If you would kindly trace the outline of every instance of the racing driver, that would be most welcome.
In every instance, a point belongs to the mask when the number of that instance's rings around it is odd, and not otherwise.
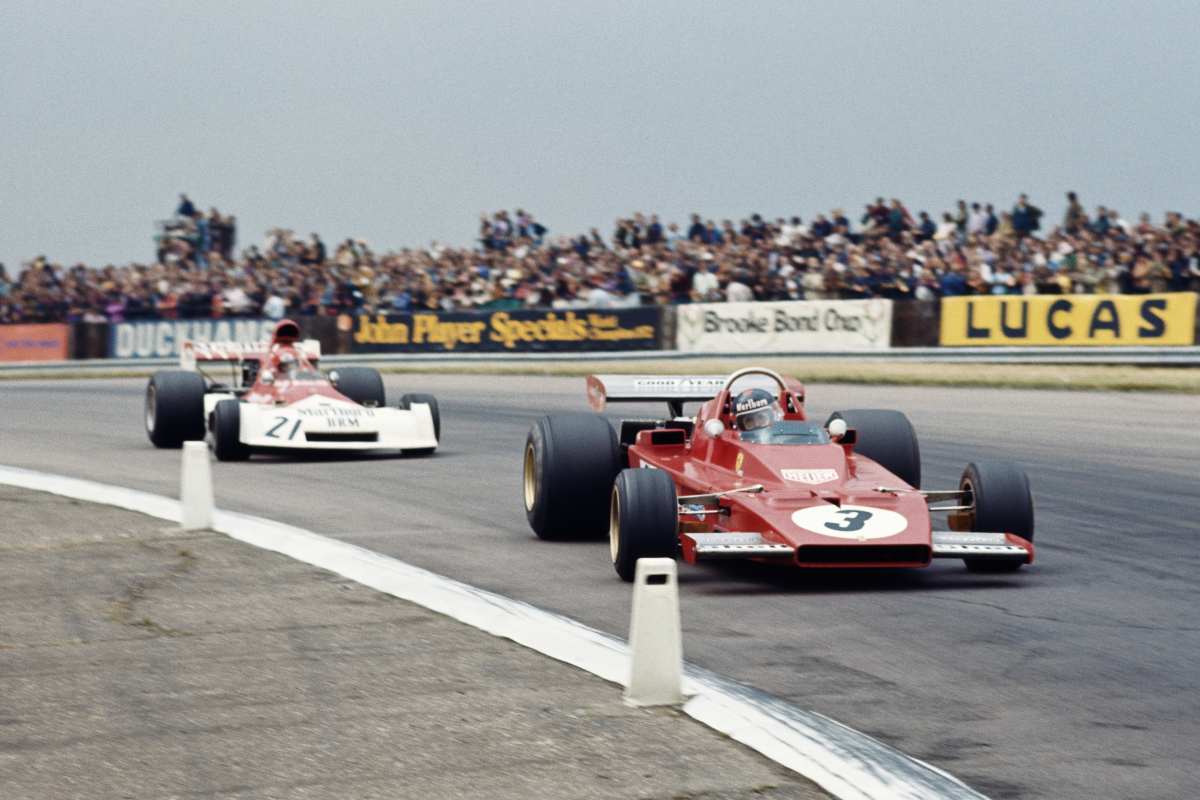
[[[743,391],[736,396],[734,403],[735,426],[743,433],[765,430],[783,418],[783,411],[773,394],[761,388],[751,388]]]

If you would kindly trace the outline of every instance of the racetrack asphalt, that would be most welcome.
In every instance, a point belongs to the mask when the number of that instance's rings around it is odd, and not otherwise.
[[[1200,494],[1195,465],[1200,452],[1200,399],[1181,395],[809,385],[810,413],[818,420],[837,408],[896,407],[909,413],[921,438],[925,488],[953,488],[965,463],[974,458],[1011,458],[1030,474],[1037,507],[1038,564],[1011,576],[978,576],[949,560],[920,571],[873,573],[805,573],[756,565],[680,566],[686,659],[845,723],[951,772],[995,798],[1174,798],[1193,795],[1200,758],[1200,587],[1197,583]],[[440,398],[444,442],[431,458],[267,458],[214,466],[217,505],[300,525],[624,635],[628,627],[629,589],[611,571],[605,542],[550,544],[535,540],[526,523],[520,497],[520,460],[527,427],[540,413],[586,409],[582,379],[574,378],[388,375],[388,395],[427,390]],[[0,386],[0,462],[167,494],[178,491],[179,452],[153,450],[141,427],[141,380],[11,382]],[[614,417],[660,416],[656,406],[616,407]]]

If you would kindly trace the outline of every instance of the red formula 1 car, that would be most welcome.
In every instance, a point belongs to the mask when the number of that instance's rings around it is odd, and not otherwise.
[[[920,489],[920,459],[916,435],[906,416],[897,411],[865,409],[836,412],[822,426],[805,417],[803,385],[767,369],[747,368],[727,376],[590,376],[587,385],[590,405],[599,413],[610,402],[667,401],[671,416],[664,420],[622,420],[618,434],[601,413],[552,415],[538,419],[528,436],[523,461],[524,504],[531,527],[541,539],[561,539],[608,535],[614,567],[623,580],[632,580],[639,557],[681,557],[689,563],[712,559],[753,559],[813,568],[926,567],[933,558],[959,558],[976,571],[1011,571],[1033,562],[1033,505],[1025,472],[1010,462],[980,461],[968,464],[956,489],[929,491]],[[682,416],[684,402],[703,402],[695,417]],[[936,529],[931,518],[939,512],[949,515],[943,529]]]

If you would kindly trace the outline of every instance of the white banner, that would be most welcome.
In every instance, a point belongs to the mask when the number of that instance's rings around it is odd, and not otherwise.
[[[864,300],[822,300],[800,301],[691,304],[677,306],[677,347],[679,351],[700,352],[744,352],[748,355],[770,352],[842,351],[890,348],[893,301],[880,299]]]
[[[179,355],[181,343],[185,340],[204,342],[235,342],[245,345],[257,345],[270,340],[276,321],[268,319],[194,319],[196,320],[142,321],[117,323],[110,326],[109,358],[154,358],[173,357]]]

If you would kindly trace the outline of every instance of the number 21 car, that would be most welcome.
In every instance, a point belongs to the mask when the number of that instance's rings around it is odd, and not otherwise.
[[[145,427],[150,441],[159,448],[180,447],[185,440],[210,440],[217,459],[224,461],[246,460],[255,452],[294,452],[300,450],[353,451],[391,450],[426,455],[436,450],[440,436],[440,415],[436,398],[427,394],[404,394],[396,407],[386,406],[383,379],[375,369],[342,366],[325,373],[319,370],[320,342],[301,339],[298,324],[285,319],[277,325],[270,343],[247,347],[232,343],[183,342],[180,369],[156,372],[147,385],[144,410]],[[208,371],[225,364],[230,370],[229,381],[220,380]]]

